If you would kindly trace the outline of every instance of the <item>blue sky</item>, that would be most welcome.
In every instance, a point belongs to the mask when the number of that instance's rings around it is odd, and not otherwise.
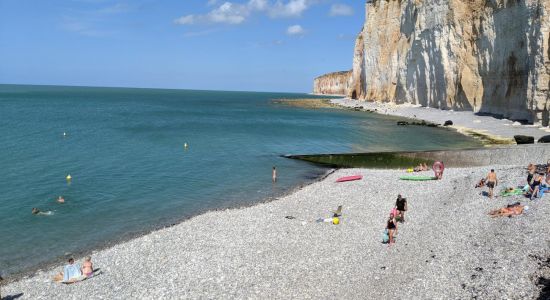
[[[191,89],[311,92],[313,78],[327,72],[351,69],[354,41],[364,21],[364,1],[358,0],[135,0],[128,1],[108,0],[0,0],[0,83],[63,85],[146,87]]]

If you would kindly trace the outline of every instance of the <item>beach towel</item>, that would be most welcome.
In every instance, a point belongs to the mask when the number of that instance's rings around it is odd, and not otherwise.
[[[517,188],[512,191],[508,192],[505,190],[501,192],[500,196],[505,197],[507,197],[517,195],[522,195],[524,192],[524,190]]]
[[[89,279],[90,279],[103,273],[99,269],[95,269],[91,275],[87,276],[86,275],[82,275],[78,276],[66,281],[65,280],[60,282],[60,283],[65,284],[71,284],[83,281]]]

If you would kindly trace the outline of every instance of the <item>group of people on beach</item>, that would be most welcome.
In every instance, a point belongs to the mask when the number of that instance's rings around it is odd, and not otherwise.
[[[94,273],[93,264],[91,261],[91,256],[86,256],[81,266],[75,262],[73,258],[68,258],[68,264],[64,266],[63,271],[54,276],[54,281],[56,282],[71,283],[84,280],[91,277]]]
[[[397,222],[405,223],[405,212],[408,210],[407,199],[403,197],[399,194],[396,201],[394,208],[391,210],[390,215],[387,221],[386,226],[386,232],[384,238],[384,242],[387,242],[391,246],[395,242],[394,239],[395,235],[397,235],[398,227]],[[387,236],[387,241],[386,239]]]
[[[527,167],[527,173],[526,184],[515,188],[511,187],[505,188],[502,192],[501,196],[522,195],[527,197],[531,200],[542,197],[545,191],[549,190],[550,184],[550,159],[546,165],[539,165],[529,164]],[[520,215],[526,210],[527,210],[529,206],[523,205],[519,202],[515,202],[504,207],[490,211],[489,214],[492,217],[510,217]],[[495,170],[491,169],[487,176],[483,178],[476,184],[476,188],[480,187],[487,186],[488,190],[488,196],[492,199],[494,196],[494,189],[498,184],[498,179]]]
[[[526,184],[518,188],[510,187],[506,188],[502,193],[513,193],[520,190],[522,194],[530,198],[530,199],[542,197],[543,193],[550,187],[550,161],[548,161],[547,165],[539,165],[529,164],[527,167],[527,177]],[[483,178],[476,184],[476,188],[480,187],[487,186],[488,190],[488,195],[491,200],[494,196],[494,189],[498,184],[498,179],[495,170],[491,169],[487,176]]]

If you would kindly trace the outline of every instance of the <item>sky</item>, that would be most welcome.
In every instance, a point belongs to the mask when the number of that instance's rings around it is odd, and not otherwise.
[[[363,25],[365,17],[364,0],[85,0],[0,0],[0,84],[28,84],[165,88],[215,90],[294,92],[311,92],[314,78],[325,73],[352,69],[354,40]]]

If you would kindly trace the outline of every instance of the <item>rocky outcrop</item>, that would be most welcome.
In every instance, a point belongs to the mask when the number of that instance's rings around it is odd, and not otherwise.
[[[315,78],[314,83],[313,93],[316,94],[339,95],[346,95],[350,88],[349,84],[351,76],[351,71],[343,71],[331,73]]]
[[[550,103],[550,0],[371,0],[366,3],[367,20],[356,42],[352,74],[347,95],[352,98],[371,101],[417,104],[444,109],[465,110],[496,115],[512,119],[539,123],[548,126]]]

